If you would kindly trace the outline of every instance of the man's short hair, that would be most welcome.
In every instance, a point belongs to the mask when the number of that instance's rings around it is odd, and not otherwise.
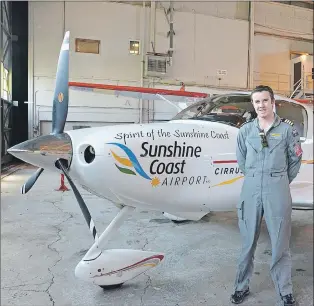
[[[265,91],[269,92],[271,99],[272,100],[274,100],[274,94],[272,88],[268,86],[264,85],[260,85],[256,87],[255,87],[253,91],[251,93],[251,102],[252,100],[252,95],[257,92],[260,92]]]

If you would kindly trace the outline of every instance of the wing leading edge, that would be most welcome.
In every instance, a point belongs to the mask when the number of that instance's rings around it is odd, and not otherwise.
[[[173,102],[197,102],[209,96],[207,93],[194,92],[190,91],[180,90],[174,90],[155,88],[151,88],[131,86],[118,85],[100,84],[89,83],[73,82],[69,82],[69,86],[71,89],[78,90],[97,92],[112,95],[130,97],[139,99],[152,100],[163,100],[167,99]]]

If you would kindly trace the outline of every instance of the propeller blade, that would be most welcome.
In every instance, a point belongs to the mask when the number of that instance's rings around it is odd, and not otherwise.
[[[69,41],[70,33],[68,30],[65,34],[61,48],[58,62],[56,78],[56,84],[53,101],[52,126],[52,134],[59,134],[63,132],[68,112],[69,89],[68,85],[69,77]]]
[[[33,186],[41,174],[44,170],[43,168],[39,168],[26,182],[23,186],[22,185],[21,192],[22,194],[26,194]]]
[[[57,167],[61,169],[66,177],[68,181],[71,186],[79,205],[81,209],[88,226],[91,232],[96,243],[98,244],[98,239],[99,239],[97,231],[94,222],[86,205],[78,190],[72,180],[64,166],[62,162],[59,158],[56,162]]]

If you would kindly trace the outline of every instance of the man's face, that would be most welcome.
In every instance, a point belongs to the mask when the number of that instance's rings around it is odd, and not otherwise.
[[[252,95],[252,102],[255,110],[259,118],[265,118],[270,116],[273,112],[273,107],[274,101],[271,100],[271,97],[269,92],[267,91],[263,91],[261,92],[257,92]]]

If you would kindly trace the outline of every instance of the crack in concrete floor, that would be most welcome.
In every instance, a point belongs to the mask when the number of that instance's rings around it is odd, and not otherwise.
[[[69,214],[69,216],[64,220],[56,225],[52,226],[57,230],[57,239],[48,245],[47,248],[51,250],[52,251],[56,252],[59,257],[59,259],[50,267],[48,267],[48,270],[52,277],[48,288],[44,291],[48,294],[53,306],[55,305],[55,302],[49,290],[51,290],[50,289],[54,283],[54,279],[55,277],[53,272],[52,271],[53,268],[62,260],[62,256],[61,256],[59,251],[55,248],[52,248],[52,244],[53,245],[62,239],[61,234],[60,234],[62,230],[60,227],[63,223],[65,223],[72,218],[73,218],[73,214],[64,211],[59,207],[55,204],[59,202],[60,201],[51,201],[52,205],[63,214]]]
[[[72,269],[78,257],[87,251],[84,245],[90,245],[90,234],[83,220],[74,195],[71,191],[63,194],[57,193],[49,187],[53,181],[59,182],[59,177],[47,172],[42,175],[40,184],[33,188],[32,192],[27,198],[15,195],[15,186],[24,180],[23,175],[30,173],[23,170],[14,174],[18,178],[7,176],[4,180],[10,180],[9,184],[1,184],[7,193],[3,195],[2,212],[6,216],[2,227],[5,232],[3,243],[11,253],[4,254],[3,263],[7,267],[4,275],[9,277],[2,289],[5,296],[0,299],[7,305],[78,305],[139,305],[143,306],[172,305],[185,306],[211,303],[216,306],[224,306],[229,304],[229,295],[232,289],[237,258],[240,243],[236,215],[232,213],[214,213],[208,222],[190,222],[183,225],[177,225],[168,220],[158,223],[153,220],[163,220],[163,215],[153,212],[135,213],[122,225],[117,234],[106,247],[118,246],[122,248],[132,246],[137,249],[162,251],[166,256],[161,265],[128,282],[118,290],[103,292],[98,286],[78,280],[73,274]],[[313,290],[311,284],[313,278],[312,255],[312,242],[313,216],[300,212],[293,212],[292,254],[294,262],[294,270],[293,281],[300,306],[309,306],[313,299]],[[256,269],[260,274],[253,278],[252,287],[253,294],[247,302],[250,306],[257,305],[274,305],[276,298],[268,273],[269,255],[262,253],[270,247],[267,231],[263,228],[256,255]],[[118,211],[113,205],[90,195],[81,194],[87,202],[95,221],[101,226],[106,227]],[[43,232],[35,232],[38,224]],[[20,293],[34,292],[34,296]],[[21,229],[28,231],[25,238]],[[64,226],[68,221],[72,226]],[[37,267],[45,271],[36,271]],[[17,219],[19,224],[15,226]]]

